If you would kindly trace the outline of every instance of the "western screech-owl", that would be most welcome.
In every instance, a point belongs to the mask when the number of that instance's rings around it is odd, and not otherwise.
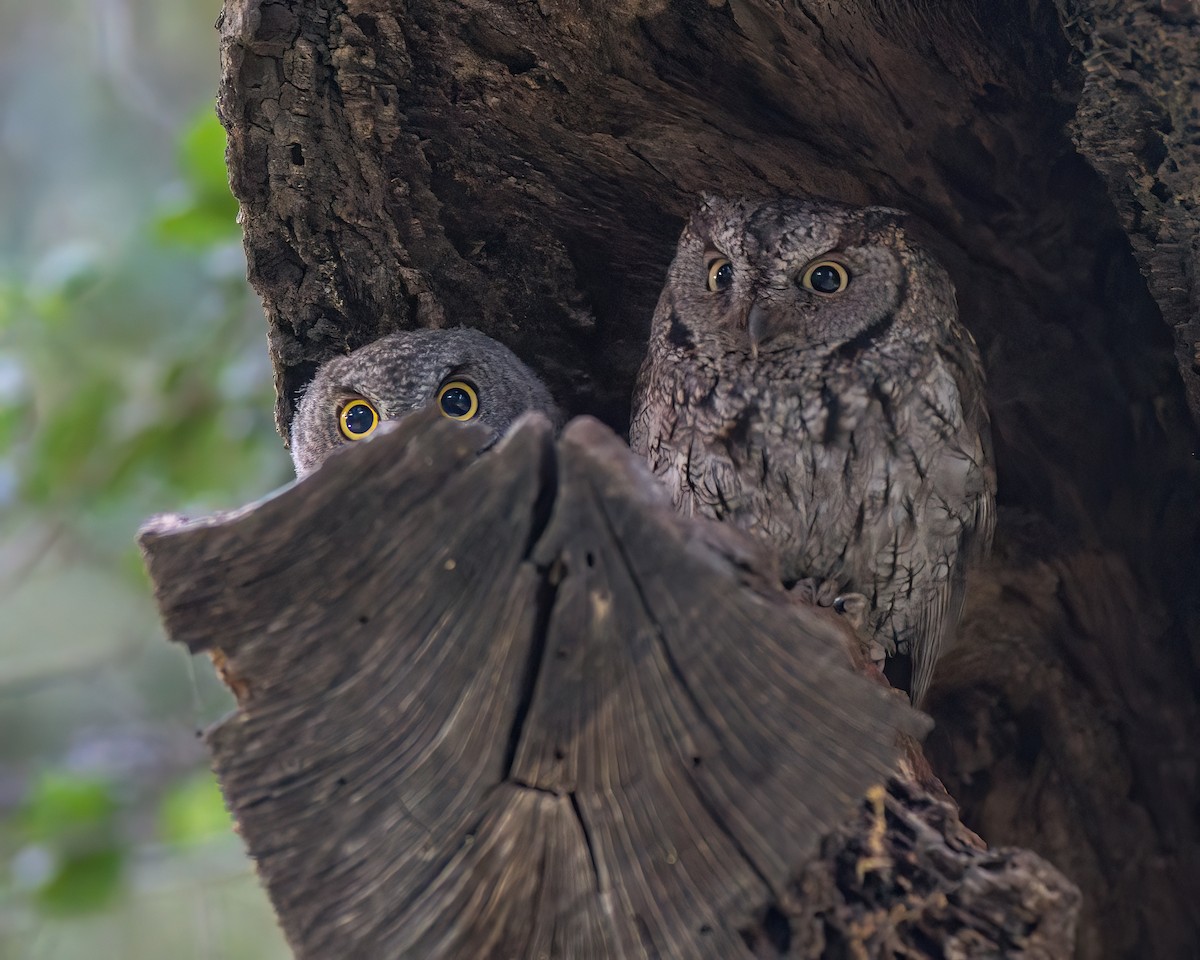
[[[679,510],[729,520],[770,543],[778,552],[785,581],[815,578],[868,598],[867,630],[888,650],[911,656],[911,699],[920,704],[937,660],[961,616],[965,563],[989,549],[993,531],[995,487],[981,361],[975,342],[959,320],[954,291],[945,269],[905,231],[903,213],[800,198],[765,201],[708,199],[690,220],[681,237],[655,315],[634,401],[630,444],[667,484]]]

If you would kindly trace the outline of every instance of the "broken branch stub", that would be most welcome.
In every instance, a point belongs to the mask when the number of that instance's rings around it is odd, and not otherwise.
[[[923,733],[925,719],[851,671],[836,626],[821,612],[793,605],[770,579],[770,566],[740,534],[678,518],[625,446],[596,421],[575,421],[556,449],[546,422],[532,417],[495,450],[475,459],[478,434],[435,418],[415,417],[375,440],[332,458],[314,476],[240,512],[201,521],[160,518],[147,525],[140,539],[169,633],[191,650],[217,653],[239,696],[238,710],[207,735],[224,792],[297,956],[751,957],[744,933],[871,784],[883,782],[895,763],[895,732]]]

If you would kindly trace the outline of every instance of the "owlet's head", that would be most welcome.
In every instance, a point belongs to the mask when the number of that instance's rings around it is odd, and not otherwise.
[[[397,420],[416,410],[433,405],[449,419],[480,424],[491,429],[494,443],[524,411],[542,411],[558,426],[562,419],[549,393],[539,378],[505,346],[476,330],[463,328],[447,330],[411,330],[388,335],[345,356],[330,360],[319,369],[300,400],[291,427],[291,453],[298,477],[314,471],[335,449],[370,437],[382,420]]]

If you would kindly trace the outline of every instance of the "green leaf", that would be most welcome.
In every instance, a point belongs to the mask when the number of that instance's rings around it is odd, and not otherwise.
[[[181,165],[189,186],[200,196],[228,198],[237,209],[229,187],[225,161],[226,134],[211,107],[206,107],[195,116],[182,135],[179,147]]]
[[[237,237],[239,230],[236,220],[237,204],[233,201],[231,211],[225,203],[220,204],[220,209],[214,209],[214,205],[194,201],[180,209],[161,215],[154,223],[155,235],[164,242],[193,247],[211,247]]]
[[[35,782],[26,796],[20,823],[29,838],[36,841],[49,841],[93,831],[107,833],[118,807],[111,782],[100,778],[82,776],[56,771],[43,773]]]
[[[162,210],[153,224],[154,233],[162,241],[192,247],[206,247],[236,239],[240,231],[236,221],[239,205],[230,190],[225,162],[226,135],[212,108],[206,108],[197,114],[181,136],[179,147],[179,160],[187,187],[187,195],[180,201]]]
[[[159,812],[159,835],[166,843],[189,844],[205,840],[215,835],[227,835],[233,830],[233,826],[214,776],[210,772],[194,776],[174,786],[163,798]]]
[[[64,859],[51,879],[37,891],[37,902],[45,912],[55,914],[75,914],[99,910],[108,906],[121,891],[125,856],[119,849],[110,847],[74,855]]]
[[[89,458],[107,439],[106,423],[120,397],[118,385],[106,380],[94,379],[75,386],[71,393],[63,395],[50,409],[41,411],[33,450],[26,466],[27,473],[23,479],[23,493],[30,503],[40,504],[48,502],[58,493],[84,480],[83,473]]]

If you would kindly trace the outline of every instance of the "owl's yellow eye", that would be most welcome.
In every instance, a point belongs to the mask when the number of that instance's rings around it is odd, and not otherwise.
[[[710,292],[723,292],[730,287],[733,277],[733,268],[729,259],[719,256],[708,263],[707,287]]]
[[[361,399],[356,399],[346,402],[340,411],[338,420],[339,428],[343,436],[350,440],[361,440],[373,433],[378,425],[380,419],[376,408],[368,401]]]
[[[479,402],[477,393],[474,387],[465,381],[456,380],[445,383],[439,390],[437,397],[439,409],[444,416],[460,421],[469,421],[477,415],[479,410]]]
[[[824,259],[815,261],[808,266],[803,273],[801,283],[804,288],[823,295],[831,295],[839,293],[846,289],[850,281],[849,273],[843,265],[833,260]]]

